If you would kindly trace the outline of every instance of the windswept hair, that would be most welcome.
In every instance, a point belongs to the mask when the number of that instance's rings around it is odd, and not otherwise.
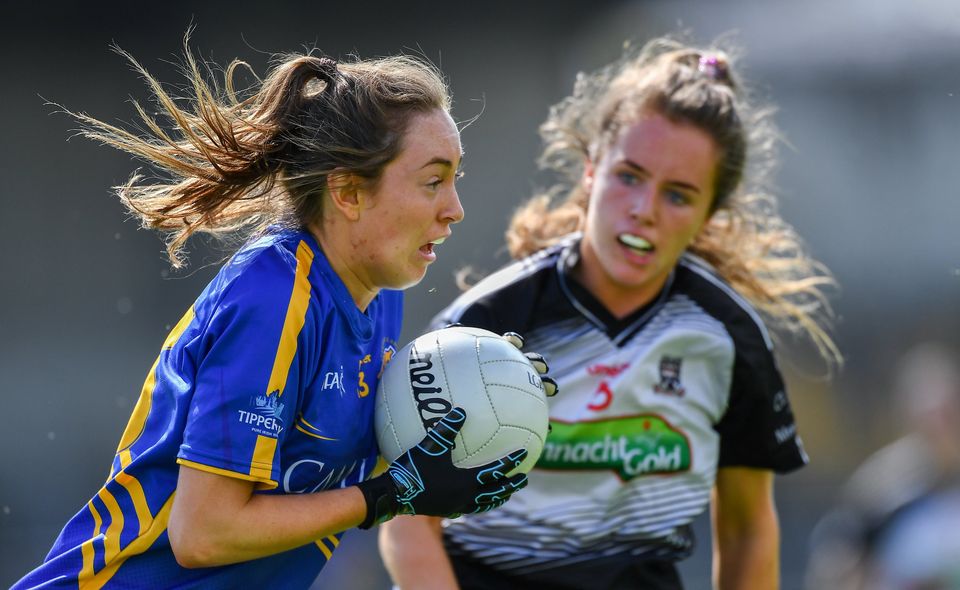
[[[545,144],[540,160],[541,167],[556,172],[561,180],[526,203],[514,214],[506,235],[510,255],[518,259],[558,242],[563,235],[582,230],[589,196],[581,181],[585,160],[596,161],[624,129],[648,111],[658,113],[674,122],[693,125],[711,137],[719,150],[711,216],[688,250],[711,264],[719,274],[765,315],[772,325],[792,333],[808,335],[828,364],[842,364],[842,354],[827,331],[833,316],[824,290],[835,287],[835,281],[825,266],[810,257],[796,231],[780,217],[769,181],[774,166],[778,134],[772,122],[772,109],[755,107],[735,74],[730,56],[721,49],[697,49],[670,38],[658,38],[615,63],[592,74],[578,74],[572,95],[551,108],[547,121],[539,128]]]
[[[403,136],[413,115],[439,109],[449,112],[451,104],[448,88],[440,72],[429,63],[407,55],[365,60],[353,57],[342,63],[312,54],[280,55],[268,75],[241,99],[233,82],[238,68],[250,66],[236,59],[224,70],[224,87],[206,81],[209,65],[198,63],[189,48],[189,34],[184,40],[184,73],[190,82],[188,97],[172,96],[133,56],[117,49],[146,80],[164,120],[159,121],[138,103],[133,103],[145,128],[133,132],[80,113],[70,113],[84,124],[80,134],[139,157],[161,173],[158,179],[136,173],[116,191],[124,204],[146,227],[168,232],[167,253],[174,267],[182,266],[182,250],[189,237],[198,231],[225,237],[243,231],[257,232],[272,224],[305,225],[320,218],[329,173],[351,175],[370,187],[375,186],[385,166],[400,153]]]

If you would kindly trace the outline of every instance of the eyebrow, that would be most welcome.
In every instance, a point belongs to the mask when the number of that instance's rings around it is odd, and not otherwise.
[[[681,181],[668,181],[671,185],[691,191],[697,194],[701,194],[701,189],[695,185]],[[630,167],[647,174],[650,174],[644,167],[639,164],[628,159],[624,159],[623,163]]]
[[[426,168],[432,165],[438,164],[445,167],[449,168],[453,168],[453,162],[445,158],[435,157],[429,161],[419,168],[421,169]],[[462,165],[464,154],[465,153],[461,152],[460,157],[460,167]]]

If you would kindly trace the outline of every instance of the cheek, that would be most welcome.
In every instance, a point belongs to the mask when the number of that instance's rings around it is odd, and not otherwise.
[[[586,216],[586,225],[595,229],[602,229],[602,226],[607,225],[619,215],[616,206],[617,196],[616,191],[610,189],[605,183],[597,182],[589,195]]]
[[[698,213],[689,215],[677,221],[674,232],[678,239],[680,248],[685,248],[691,244],[706,223],[705,215]]]

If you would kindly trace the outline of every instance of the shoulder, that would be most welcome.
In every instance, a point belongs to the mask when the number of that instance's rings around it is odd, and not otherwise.
[[[309,292],[308,273],[315,254],[300,231],[280,231],[252,240],[239,249],[221,269],[198,300],[198,304],[225,307],[286,309],[288,302],[299,294],[304,297],[303,291]]]
[[[463,293],[433,320],[434,327],[456,322],[463,322],[473,325],[483,324],[481,316],[496,317],[498,323],[505,323],[514,329],[524,316],[528,315],[545,287],[556,274],[556,267],[564,249],[565,242],[511,263],[486,277]],[[481,326],[496,331],[500,326]]]
[[[705,261],[693,255],[687,254],[682,257],[677,266],[674,288],[676,293],[681,293],[693,301],[707,314],[722,324],[739,350],[748,349],[769,353],[773,350],[773,342],[769,332],[758,311]]]

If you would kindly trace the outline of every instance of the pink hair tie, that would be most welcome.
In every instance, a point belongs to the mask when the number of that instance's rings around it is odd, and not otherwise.
[[[728,70],[726,61],[718,56],[712,55],[704,55],[699,58],[697,70],[713,80],[722,81],[728,81]]]

